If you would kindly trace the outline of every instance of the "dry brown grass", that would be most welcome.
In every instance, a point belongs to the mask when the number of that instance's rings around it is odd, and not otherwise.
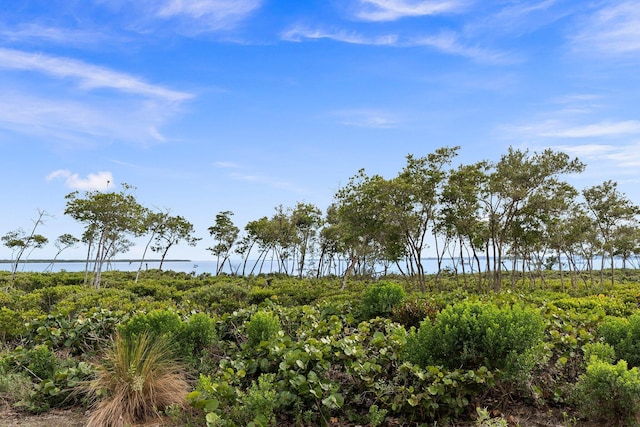
[[[96,366],[98,370],[97,377],[86,386],[89,392],[97,397],[86,427],[122,427],[148,421],[159,416],[160,412],[170,405],[184,405],[185,397],[189,390],[189,385],[183,368],[177,361],[170,343],[162,337],[154,337],[144,334],[133,338],[120,335],[116,336],[113,344],[107,352],[103,361]]]

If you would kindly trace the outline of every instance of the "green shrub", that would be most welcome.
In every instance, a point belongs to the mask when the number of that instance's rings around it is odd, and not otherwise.
[[[0,307],[0,341],[9,341],[19,337],[20,336],[25,333],[25,328],[21,316],[16,312],[6,307]]]
[[[618,360],[624,360],[632,367],[640,366],[640,313],[633,315],[626,319],[615,317],[609,317],[604,320],[598,329],[598,334],[603,337],[605,342],[611,345],[615,349],[615,353]]]
[[[405,296],[405,292],[402,286],[391,282],[381,281],[366,288],[363,296],[362,307],[362,312],[365,317],[370,319],[378,316],[387,317],[391,314],[393,308],[404,300]]]
[[[598,359],[605,362],[614,362],[615,358],[615,349],[610,345],[606,343],[597,342],[593,343],[587,343],[584,347],[584,357],[585,361],[590,362],[594,358]]]
[[[244,287],[231,283],[219,283],[221,284],[203,286],[199,288],[186,291],[183,295],[183,301],[188,300],[203,310],[214,312],[219,314],[232,312],[246,305],[247,303],[248,290]]]
[[[205,313],[195,313],[189,317],[187,321],[183,323],[177,338],[181,351],[182,355],[188,358],[200,357],[203,353],[216,339],[216,323],[210,316]]]
[[[152,337],[168,336],[170,338],[177,336],[180,331],[182,324],[182,320],[178,314],[171,310],[153,310],[147,313],[138,313],[134,315],[123,325],[119,326],[119,331],[128,337],[132,337],[142,335],[143,333],[148,334]]]
[[[404,325],[407,329],[411,327],[418,327],[422,321],[428,319],[431,321],[437,316],[439,310],[435,303],[423,298],[411,298],[396,305],[392,308],[391,317],[393,321]]]
[[[6,372],[25,373],[39,381],[52,377],[55,371],[57,364],[57,359],[51,350],[45,345],[38,345],[31,348],[25,348],[21,346],[16,347],[13,351],[3,354],[0,358],[0,371]]]
[[[610,425],[632,422],[640,413],[640,373],[636,368],[628,369],[627,364],[623,359],[615,365],[594,357],[588,365],[586,373],[582,375],[576,385],[575,398],[581,414],[585,417],[592,420],[605,421]]]
[[[437,316],[433,324],[428,321],[422,322],[419,329],[410,335],[407,344],[407,358],[420,366],[439,365],[452,369],[476,369],[482,366],[493,369],[521,371],[527,367],[521,365],[526,359],[526,354],[542,342],[544,327],[542,316],[536,311],[517,305],[502,308],[490,303],[464,301],[447,307]]]
[[[278,316],[270,312],[262,311],[258,311],[252,315],[246,326],[246,330],[249,347],[254,347],[258,345],[263,341],[268,341],[275,336],[281,329],[280,321]]]
[[[34,386],[31,375],[25,372],[6,372],[0,369],[0,395],[3,401],[7,401],[17,406],[23,405],[28,402]]]

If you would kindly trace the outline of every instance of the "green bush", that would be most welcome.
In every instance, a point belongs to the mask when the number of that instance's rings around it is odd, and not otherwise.
[[[246,330],[249,347],[254,347],[258,345],[263,341],[268,341],[275,336],[281,329],[279,317],[274,313],[263,311],[258,311],[252,315],[246,326]]]
[[[606,343],[597,342],[593,343],[587,343],[584,347],[584,357],[585,361],[590,362],[594,358],[598,359],[602,361],[612,363],[615,359],[615,349],[610,345]]]
[[[183,356],[190,359],[200,357],[203,353],[216,339],[216,323],[210,316],[205,313],[195,313],[189,317],[187,321],[183,323],[177,338]]]
[[[623,423],[633,423],[634,419],[640,415],[640,373],[636,368],[628,369],[627,363],[623,360],[614,365],[597,358],[593,358],[588,365],[586,373],[581,376],[576,386],[575,397],[580,413],[586,418],[599,421],[605,421],[610,425],[619,425]]]
[[[405,326],[407,329],[411,327],[418,327],[423,320],[428,319],[431,321],[437,316],[439,310],[435,303],[427,299],[414,297],[401,302],[392,308],[391,317],[392,320]]]
[[[629,366],[634,367],[640,366],[640,312],[626,319],[615,317],[609,317],[604,320],[598,329],[598,334],[603,337],[605,342],[611,345],[615,349],[615,353],[618,360],[625,360]]]
[[[118,327],[119,331],[128,337],[138,336],[144,333],[148,334],[152,337],[168,336],[170,338],[177,336],[180,331],[182,324],[182,320],[178,314],[171,310],[153,310],[147,313],[138,313],[132,316],[125,324]]]
[[[38,345],[31,348],[25,348],[21,346],[16,347],[13,351],[3,354],[0,358],[0,371],[6,372],[25,373],[29,375],[34,379],[41,381],[52,377],[57,366],[57,359],[51,350],[45,345]]]
[[[26,332],[21,316],[16,312],[6,307],[0,307],[0,341],[9,341],[19,337]]]
[[[476,369],[482,366],[492,369],[519,371],[527,367],[521,365],[526,359],[526,354],[542,342],[544,323],[541,315],[536,311],[517,305],[502,308],[490,303],[464,301],[447,307],[437,316],[433,324],[428,321],[422,322],[419,329],[410,335],[407,344],[407,356],[410,361],[421,366],[440,365],[452,369]]]
[[[194,304],[202,309],[220,314],[232,312],[246,305],[247,303],[248,290],[244,287],[231,283],[219,283],[221,284],[203,286],[199,288],[186,291],[183,295],[183,301],[189,300]]]
[[[366,288],[363,296],[362,307],[362,312],[365,317],[369,319],[379,316],[383,317],[387,317],[391,314],[393,307],[405,300],[405,292],[402,286],[391,282],[381,281]]]

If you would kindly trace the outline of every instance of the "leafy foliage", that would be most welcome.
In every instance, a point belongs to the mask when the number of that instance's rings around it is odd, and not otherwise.
[[[581,376],[576,386],[576,398],[581,414],[590,419],[606,421],[608,425],[633,422],[640,414],[640,371],[636,368],[628,369],[627,363],[623,360],[614,365],[596,357],[590,360],[585,374]]]
[[[536,311],[517,305],[501,308],[491,303],[470,302],[466,301],[445,308],[436,318],[433,325],[428,321],[423,322],[418,330],[410,336],[407,346],[407,356],[409,360],[422,366],[440,365],[453,369],[459,368],[474,369],[485,366],[491,369],[517,369],[518,360],[528,351],[542,342],[544,324],[541,315]]]
[[[402,302],[405,298],[405,292],[401,285],[385,281],[381,281],[366,288],[363,296],[362,307],[363,315],[367,318],[373,318],[377,316],[390,316],[393,308]]]
[[[248,345],[254,347],[264,341],[268,341],[277,335],[277,333],[281,330],[280,321],[277,315],[264,311],[259,311],[252,316],[246,326]]]

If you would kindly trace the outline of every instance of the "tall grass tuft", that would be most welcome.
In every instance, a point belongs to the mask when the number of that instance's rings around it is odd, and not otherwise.
[[[153,418],[170,406],[183,405],[189,389],[185,372],[174,356],[174,350],[168,339],[161,337],[153,337],[146,333],[142,333],[133,337],[117,334],[113,344],[108,350],[103,361],[96,366],[98,371],[95,379],[85,385],[88,392],[96,397],[87,427],[122,427],[140,422],[145,422]]]

